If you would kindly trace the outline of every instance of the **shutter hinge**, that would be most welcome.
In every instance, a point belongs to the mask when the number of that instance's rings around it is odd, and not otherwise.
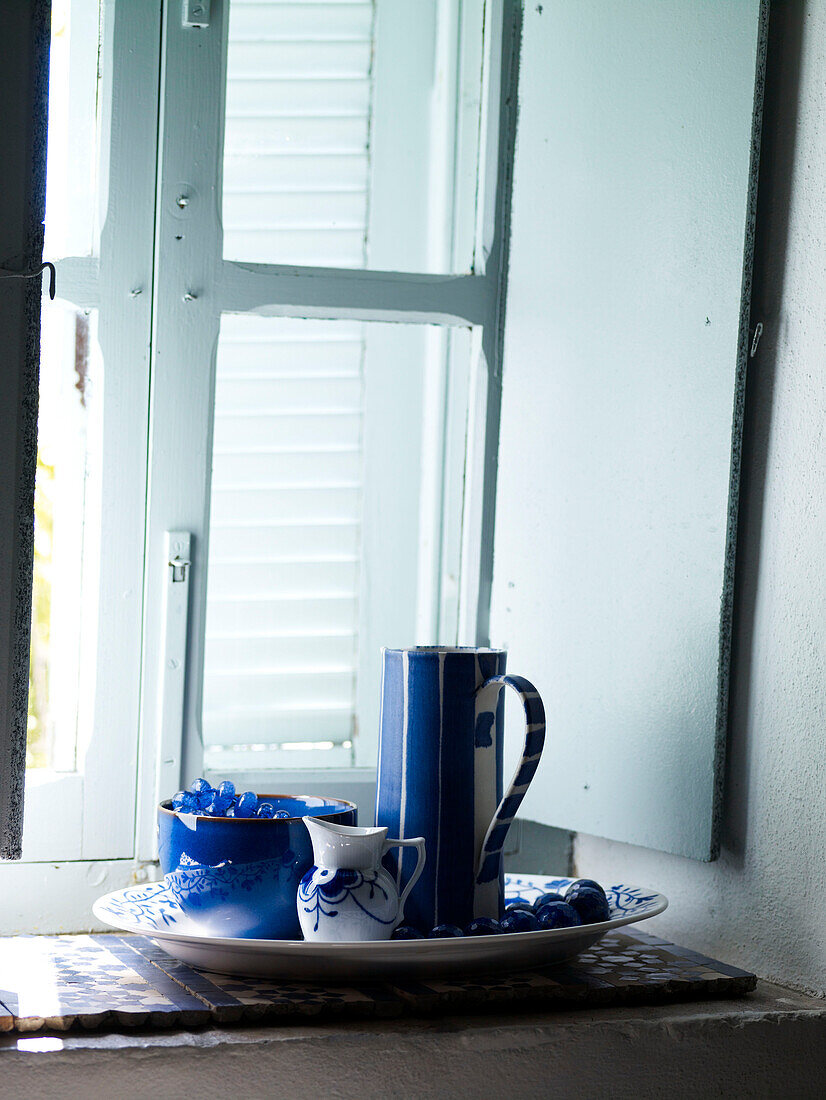
[[[182,26],[185,28],[192,28],[203,29],[209,27],[210,21],[210,0],[183,0]]]

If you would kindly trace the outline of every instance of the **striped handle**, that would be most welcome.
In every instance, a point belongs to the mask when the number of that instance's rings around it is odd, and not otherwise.
[[[507,791],[496,811],[482,845],[476,879],[477,884],[491,882],[499,876],[501,856],[508,830],[538,767],[544,745],[546,724],[544,707],[538,692],[528,680],[519,676],[504,675],[491,678],[481,686],[480,691],[491,685],[507,686],[516,691],[524,707],[526,723],[526,735],[522,757]]]

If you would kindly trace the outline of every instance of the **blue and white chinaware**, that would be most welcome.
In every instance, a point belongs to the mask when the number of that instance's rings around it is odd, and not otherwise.
[[[199,925],[187,916],[166,881],[134,886],[100,897],[93,907],[94,915],[106,925],[154,939],[166,952],[190,965],[217,972],[290,981],[359,981],[429,978],[439,975],[511,973],[521,969],[566,962],[602,938],[607,932],[657,915],[667,907],[667,899],[655,891],[627,884],[605,885],[611,918],[600,924],[509,934],[441,939],[329,942],[217,937],[205,934]],[[575,879],[505,873],[505,901],[534,903],[545,893],[562,893]]]
[[[307,817],[305,824],[312,840],[314,865],[302,879],[297,892],[297,904],[299,920],[305,940],[323,942],[352,942],[389,939],[394,929],[403,919],[405,901],[425,866],[425,843],[423,838],[404,840],[387,839],[387,828],[354,828]],[[400,895],[395,881],[381,865],[382,857],[394,846],[408,846],[417,849],[416,868]]]
[[[545,713],[539,694],[531,683],[520,676],[506,675],[506,651],[457,647],[418,647],[409,649],[383,649],[383,664],[376,822],[398,837],[424,836],[427,847],[427,865],[408,901],[407,924],[428,929],[445,922],[464,928],[477,916],[502,917],[504,893],[502,852],[508,830],[539,764],[545,737]],[[526,732],[522,758],[503,798],[504,686],[515,690],[524,707]],[[399,880],[411,865],[404,851],[398,856],[388,856],[384,863]]]
[[[203,932],[212,936],[297,939],[300,933],[295,901],[297,886],[312,864],[312,848],[304,821],[309,817],[355,826],[358,813],[354,804],[340,799],[310,796],[261,795],[278,810],[287,811],[288,818],[227,818],[175,812],[167,800],[158,809],[158,841],[160,864],[169,890],[183,913]]]

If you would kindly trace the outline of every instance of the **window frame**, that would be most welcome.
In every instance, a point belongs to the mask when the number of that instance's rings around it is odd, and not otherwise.
[[[215,354],[221,312],[244,313],[258,316],[432,324],[473,329],[476,347],[469,384],[467,425],[453,425],[451,447],[463,436],[466,477],[461,511],[461,524],[445,533],[460,573],[459,590],[450,594],[456,639],[479,645],[487,642],[499,408],[501,396],[501,349],[506,284],[507,226],[511,177],[520,10],[515,0],[487,0],[484,6],[483,116],[490,122],[480,137],[474,273],[453,275],[247,263],[223,259],[220,214],[228,2],[213,2],[208,29],[183,29],[177,3],[165,4],[161,77],[161,109],[153,328],[153,364],[140,771],[138,787],[137,850],[140,859],[154,859],[154,809],[159,795],[204,770],[200,729],[208,547],[212,415],[215,381]],[[193,539],[189,583],[189,623],[182,698],[182,744],[163,722],[163,602],[169,569],[164,540],[167,531],[187,531]],[[255,776],[259,789],[270,789],[272,779],[281,790],[332,779],[338,793],[359,793],[358,802],[369,805],[373,780],[369,765],[318,771],[234,773],[237,782]],[[453,2],[456,35],[482,1]],[[219,81],[221,95],[193,97],[189,89],[204,85]],[[198,375],[179,369],[188,359],[212,364]]]
[[[102,129],[99,152],[101,228],[95,252],[90,256],[60,258],[56,264],[57,296],[80,310],[100,310],[99,343],[104,363],[104,461],[101,475],[99,576],[95,585],[98,608],[94,645],[93,710],[79,726],[86,730],[87,744],[79,742],[80,768],[70,773],[35,772],[26,780],[23,861],[36,864],[132,859],[134,852],[134,827],[118,807],[133,805],[136,768],[123,768],[123,761],[137,759],[139,729],[143,543],[150,352],[152,245],[156,159],[140,150],[156,148],[160,4],[126,5],[104,0],[101,5],[103,37],[101,73]],[[109,462],[115,438],[122,461]],[[131,504],[114,520],[115,504]],[[107,373],[106,365],[115,361],[120,369]]]
[[[120,398],[134,419],[132,438],[150,442],[135,468],[142,471],[131,491],[149,502],[136,527],[122,530],[114,551],[102,556],[101,584],[124,587],[124,606],[107,637],[129,651],[118,674],[99,638],[99,683],[106,682],[106,704],[96,704],[95,729],[104,751],[96,782],[83,782],[83,845],[64,858],[48,847],[55,828],[47,798],[29,787],[26,804],[41,836],[33,858],[3,867],[4,882],[20,901],[20,910],[7,913],[2,931],[67,931],[88,926],[91,901],[100,893],[146,879],[155,860],[155,809],[160,791],[167,794],[168,775],[198,774],[202,757],[199,732],[202,644],[206,587],[205,559],[211,442],[177,431],[174,408],[198,405],[200,422],[211,423],[216,326],[199,322],[208,309],[273,316],[442,324],[472,330],[475,353],[468,390],[454,405],[467,405],[468,417],[452,415],[445,444],[467,460],[463,495],[448,505],[461,520],[445,527],[437,554],[459,567],[460,581],[444,589],[432,615],[450,621],[458,639],[475,645],[487,642],[507,258],[507,241],[521,19],[519,0],[446,0],[453,17],[439,49],[450,54],[475,10],[484,9],[483,113],[490,123],[479,135],[474,272],[454,275],[250,264],[206,258],[204,247],[196,264],[184,248],[158,266],[163,242],[183,224],[195,230],[195,212],[216,242],[221,232],[216,187],[205,174],[204,146],[220,174],[224,96],[192,95],[184,111],[180,99],[186,86],[202,88],[203,56],[210,55],[224,89],[227,0],[213,0],[210,29],[183,29],[177,0],[147,0],[141,5],[102,0],[109,65],[103,66],[113,116],[103,170],[107,203],[98,256],[61,258],[57,263],[58,294],[81,309],[100,309],[103,360],[126,362],[130,384]],[[182,669],[183,742],[163,745],[158,661],[165,576],[163,537],[170,530],[193,535],[187,657]],[[373,799],[374,769],[363,766],[336,770],[336,789],[367,807]],[[195,503],[182,492],[162,492],[162,471],[185,467],[201,488]],[[169,294],[192,294],[189,325],[175,333]],[[317,771],[279,772],[279,786],[286,791],[317,782]],[[213,367],[194,383],[179,364],[201,354]],[[125,801],[106,807],[107,778],[120,772]],[[184,211],[175,201],[183,191],[178,180],[185,181],[192,200]],[[28,901],[37,898],[37,919],[29,917]],[[106,499],[116,501],[115,482]],[[162,342],[176,334],[177,345]]]

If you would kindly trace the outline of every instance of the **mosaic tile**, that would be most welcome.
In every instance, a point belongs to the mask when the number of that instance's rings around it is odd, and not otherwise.
[[[755,976],[643,932],[616,930],[568,963],[511,974],[334,986],[226,976],[196,970],[166,954],[158,945],[140,936],[114,935],[0,938],[0,1030],[30,1031],[45,1027],[63,1030],[73,1027],[178,1026],[289,1018],[384,1017],[500,1007],[503,1012],[520,1007],[595,1007],[748,993],[756,984]]]
[[[239,978],[196,970],[169,956],[155,944],[137,937],[123,937],[135,941],[134,945],[145,957],[209,1006],[215,1022],[236,1022],[241,1019],[253,1020],[268,1016],[298,1015],[302,1016],[335,1015],[387,1017],[400,1015],[404,1008],[400,998],[385,985],[376,983],[353,986],[322,986],[263,979]]]
[[[43,1027],[66,1030],[78,1024],[88,1028],[114,1022],[124,1026],[190,1024],[210,1020],[209,1010],[174,982],[167,986],[156,980],[157,968],[136,966],[132,960],[139,958],[116,936],[93,937],[89,936],[24,937],[0,941],[0,970],[4,987],[0,995],[14,1019],[14,1028],[19,1031],[38,1030]]]
[[[207,973],[195,969],[167,954],[152,941],[139,936],[126,936],[122,938],[129,942],[131,947],[151,963],[164,972],[167,977],[188,991],[208,1008],[214,1021],[224,1023],[232,1023],[241,1020],[244,1015],[244,1006],[241,1001],[215,983]]]

